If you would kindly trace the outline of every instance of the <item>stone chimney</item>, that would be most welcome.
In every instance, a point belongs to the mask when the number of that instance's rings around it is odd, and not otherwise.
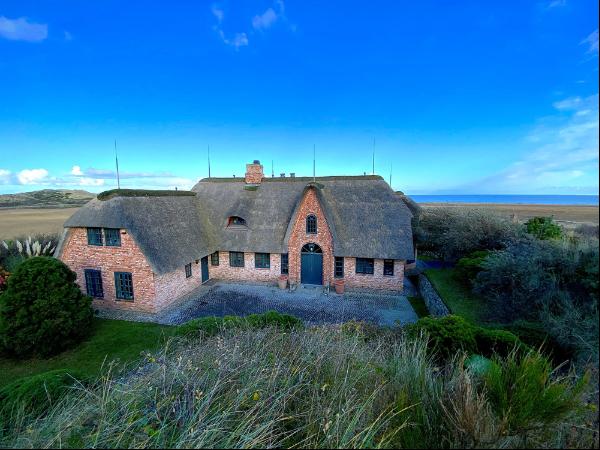
[[[263,166],[261,165],[259,160],[255,160],[250,164],[246,164],[245,182],[248,184],[260,184],[264,176],[263,170]]]

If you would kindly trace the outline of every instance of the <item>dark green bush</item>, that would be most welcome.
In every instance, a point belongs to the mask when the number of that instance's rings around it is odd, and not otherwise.
[[[0,296],[0,346],[4,352],[12,356],[23,357],[34,355],[47,356],[57,353],[72,346],[86,336],[90,329],[93,316],[90,297],[84,296],[75,281],[77,275],[59,260],[49,257],[33,257],[24,261],[8,279],[8,287]]]
[[[574,385],[568,378],[553,379],[553,370],[550,361],[538,352],[532,351],[525,354],[512,352],[505,358],[495,358],[491,366],[484,375],[485,385],[490,401],[497,415],[506,421],[507,434],[517,434],[532,431],[543,424],[547,425],[558,421],[571,411],[577,410],[582,404],[581,394],[589,380],[589,374],[583,377]]]
[[[552,217],[533,217],[525,223],[526,232],[541,240],[558,239],[562,236],[562,229],[559,225],[555,223]]]
[[[451,357],[458,351],[463,351],[470,354],[478,354],[486,356],[491,356],[495,354],[505,356],[515,349],[523,350],[527,348],[515,335],[507,331],[491,329],[477,326],[456,315],[451,315],[440,318],[430,317],[423,318],[409,328],[410,333],[414,334],[424,332],[429,336],[429,347],[444,359]]]
[[[194,319],[178,326],[176,334],[182,336],[201,333],[207,336],[213,336],[226,329],[243,328],[260,329],[268,327],[274,327],[287,330],[295,328],[301,328],[303,324],[301,320],[293,316],[279,313],[275,311],[269,311],[262,314],[252,314],[244,317],[236,316],[230,316],[218,317],[212,316]]]
[[[487,250],[478,250],[458,260],[456,267],[457,276],[465,283],[471,285],[479,272],[483,269],[482,265],[486,258],[490,255],[491,251]]]
[[[0,391],[0,418],[5,416],[8,417],[19,411],[37,416],[43,413],[50,407],[57,402],[68,389],[84,380],[84,377],[78,373],[70,370],[59,369],[19,379],[3,387]]]
[[[476,332],[476,327],[471,324],[461,317],[454,315],[450,315],[441,318],[427,317],[419,319],[411,328],[411,332],[425,332],[429,338],[429,347],[444,359],[451,357],[458,351],[464,351],[468,353],[474,353],[477,351]]]

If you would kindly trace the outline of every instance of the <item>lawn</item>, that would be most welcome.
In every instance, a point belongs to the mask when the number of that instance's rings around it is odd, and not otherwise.
[[[421,296],[409,296],[408,299],[410,303],[418,317],[419,318],[425,317],[429,315],[429,312],[425,303]]]
[[[459,315],[471,322],[480,325],[485,325],[485,303],[474,295],[467,287],[456,278],[454,268],[446,268],[442,269],[429,269],[425,270],[425,274],[431,282],[440,296],[453,314]]]
[[[55,369],[70,369],[91,377],[98,375],[104,363],[117,360],[122,364],[135,361],[143,350],[154,350],[169,337],[173,334],[175,328],[151,323],[140,323],[115,320],[95,319],[93,331],[88,339],[75,348],[48,359],[32,359],[20,361],[0,358],[0,387],[19,378]]]

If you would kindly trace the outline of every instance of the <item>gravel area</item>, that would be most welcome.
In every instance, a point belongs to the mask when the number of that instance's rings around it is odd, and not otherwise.
[[[326,293],[322,287],[302,286],[293,291],[281,290],[274,286],[217,282],[209,282],[192,292],[164,311],[156,314],[152,314],[123,311],[100,311],[100,317],[138,321],[150,321],[165,324],[180,324],[195,318],[209,316],[240,315],[240,316],[272,310],[296,316],[308,324],[342,323],[352,319],[386,325],[403,324],[415,322],[417,318],[416,314],[405,296],[388,292],[369,291],[351,292],[341,295],[332,292]]]

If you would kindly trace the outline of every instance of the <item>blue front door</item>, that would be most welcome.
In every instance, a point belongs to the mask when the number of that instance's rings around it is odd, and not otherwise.
[[[209,278],[208,257],[206,256],[201,259],[201,279],[202,283],[206,282]]]
[[[323,283],[323,256],[320,247],[315,244],[307,244],[302,248],[301,257],[301,283],[305,284],[322,285]]]

